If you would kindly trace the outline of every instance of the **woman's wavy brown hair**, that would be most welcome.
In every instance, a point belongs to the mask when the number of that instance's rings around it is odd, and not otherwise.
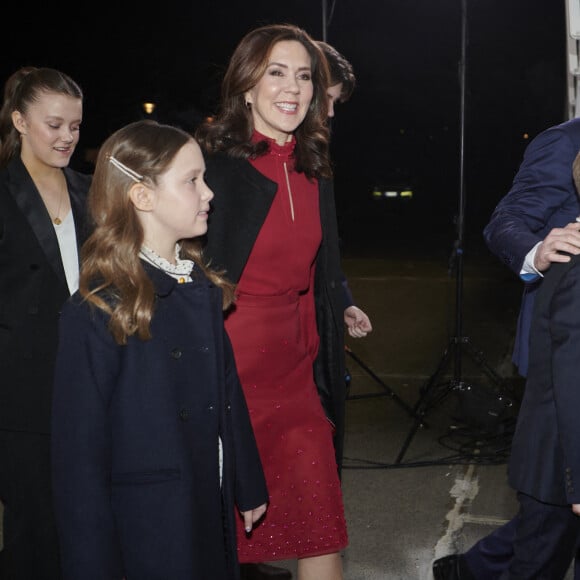
[[[328,106],[326,93],[329,82],[329,74],[327,62],[319,46],[302,28],[289,24],[276,24],[256,28],[245,35],[236,48],[230,60],[222,83],[220,108],[216,117],[201,124],[196,131],[196,138],[204,150],[210,154],[222,151],[234,157],[245,158],[266,154],[268,147],[267,142],[253,143],[252,136],[254,128],[252,114],[245,102],[245,93],[256,86],[265,73],[273,46],[282,41],[297,41],[304,46],[311,59],[313,89],[313,97],[305,119],[295,131],[296,143],[294,154],[296,171],[305,173],[309,177],[332,177],[329,155],[329,134],[327,122],[327,110]]]
[[[80,293],[88,301],[110,315],[109,328],[118,344],[126,344],[128,336],[135,334],[143,340],[151,338],[150,325],[155,305],[154,287],[143,266],[139,256],[144,239],[144,232],[128,193],[135,182],[109,161],[110,155],[143,177],[144,182],[154,186],[184,145],[193,139],[191,135],[178,128],[148,120],[142,120],[130,124],[113,133],[100,148],[88,197],[88,209],[95,229],[81,249]],[[223,292],[223,308],[227,308],[232,303],[234,287],[223,275],[208,268],[203,259],[200,245],[196,239],[181,240],[181,257],[193,260]]]

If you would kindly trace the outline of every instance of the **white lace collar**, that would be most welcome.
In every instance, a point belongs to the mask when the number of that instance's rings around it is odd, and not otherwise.
[[[179,283],[192,282],[191,273],[195,265],[192,260],[182,259],[179,256],[181,248],[180,244],[176,244],[175,251],[175,256],[176,264],[172,264],[152,250],[144,246],[143,245],[140,251],[140,256],[148,262],[176,279]]]

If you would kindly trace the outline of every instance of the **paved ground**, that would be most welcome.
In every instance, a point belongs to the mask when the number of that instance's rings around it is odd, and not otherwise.
[[[514,493],[506,483],[506,458],[522,386],[509,360],[521,290],[518,280],[486,250],[478,233],[462,241],[463,257],[460,265],[453,250],[455,231],[435,233],[430,241],[418,242],[408,227],[405,235],[376,237],[370,232],[355,244],[346,244],[344,267],[356,300],[371,316],[375,331],[365,339],[347,339],[349,347],[366,369],[351,356],[346,359],[352,376],[351,397],[347,404],[347,431],[343,487],[351,542],[344,554],[345,580],[430,580],[432,559],[463,550],[514,515],[517,508]],[[424,418],[429,427],[413,430],[416,423],[405,404],[412,407],[421,399],[426,406]],[[457,336],[464,337],[462,348],[457,348],[453,340]],[[389,223],[394,229],[405,230],[405,225]],[[457,266],[463,271],[458,285]],[[290,570],[296,571],[293,563],[284,563]],[[479,454],[477,462],[472,454],[476,449]],[[493,419],[499,410],[501,420]],[[449,347],[449,358],[443,357]]]
[[[509,361],[521,287],[516,279],[483,247],[478,231],[464,240],[461,264],[456,259],[453,228],[440,227],[431,234],[427,222],[419,224],[393,216],[375,215],[375,222],[345,240],[344,268],[357,301],[371,316],[375,331],[365,339],[346,339],[353,355],[346,358],[352,377],[347,413],[347,432],[343,484],[350,540],[344,559],[346,580],[430,580],[432,559],[464,549],[516,513],[514,493],[506,485],[506,465],[510,435],[516,410],[498,402],[498,396],[515,402],[522,386]],[[417,423],[408,410],[420,399],[426,404],[424,418],[429,427],[412,430]],[[499,384],[490,378],[487,366],[501,378]],[[463,337],[461,349],[456,348],[452,338]],[[445,350],[451,346],[449,359],[443,359]],[[478,462],[474,462],[473,450],[479,450]],[[492,417],[499,409],[501,421]],[[416,232],[422,232],[423,240],[418,240]],[[282,563],[294,571],[293,563]],[[459,264],[463,275],[456,276]]]

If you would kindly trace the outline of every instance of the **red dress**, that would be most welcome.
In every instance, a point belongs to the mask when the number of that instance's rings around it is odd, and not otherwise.
[[[314,261],[321,242],[318,185],[292,170],[293,141],[281,147],[269,139],[271,152],[251,162],[262,174],[279,184],[272,206],[260,232],[238,285],[236,306],[226,319],[226,328],[232,341],[237,365],[264,469],[270,498],[265,519],[248,534],[244,531],[242,518],[238,518],[237,536],[239,562],[259,562],[315,556],[340,551],[348,542],[341,491],[332,439],[332,426],[325,416],[313,378],[313,363],[318,347],[313,288]]]

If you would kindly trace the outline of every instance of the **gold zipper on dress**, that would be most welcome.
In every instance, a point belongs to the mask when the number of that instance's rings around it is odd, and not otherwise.
[[[283,162],[283,166],[284,168],[287,186],[289,200],[291,216],[293,223],[295,220],[294,212],[293,199],[290,184],[288,172],[286,162]]]

